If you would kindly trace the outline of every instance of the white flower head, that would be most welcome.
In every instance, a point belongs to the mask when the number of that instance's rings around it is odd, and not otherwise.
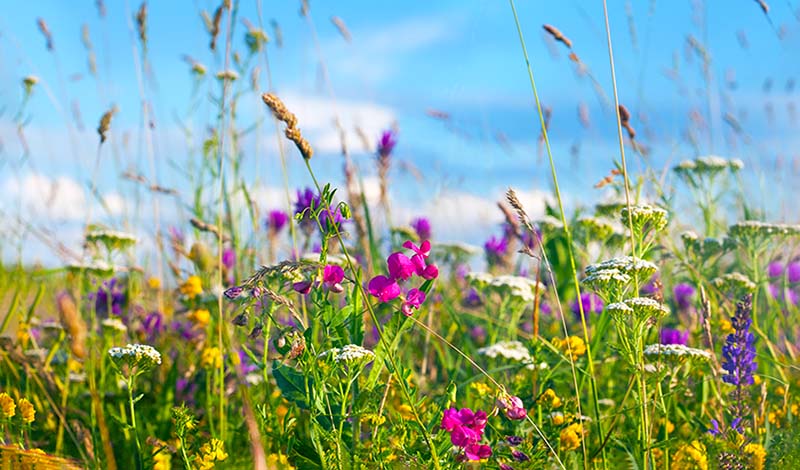
[[[128,328],[119,318],[115,317],[110,317],[102,320],[101,325],[102,327],[110,330],[114,330],[120,332],[127,332]]]
[[[108,353],[114,363],[118,365],[126,364],[132,367],[137,366],[142,369],[148,369],[161,364],[162,360],[161,355],[153,346],[138,344],[129,344],[124,347],[114,347],[109,349]]]
[[[710,353],[707,351],[678,344],[670,344],[666,345],[662,344],[652,344],[647,346],[646,346],[643,352],[645,356],[653,357],[654,356],[659,356],[663,358],[680,360],[683,359],[697,359],[710,361],[712,357]]]
[[[492,345],[478,349],[477,353],[492,358],[497,358],[499,357],[524,364],[526,369],[545,368],[549,366],[544,362],[538,365],[533,363],[533,358],[527,348],[521,342],[515,341],[502,341]]]

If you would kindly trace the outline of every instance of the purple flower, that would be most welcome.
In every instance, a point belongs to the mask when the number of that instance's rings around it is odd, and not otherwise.
[[[159,311],[154,311],[147,314],[147,315],[142,322],[142,329],[147,338],[147,341],[152,343],[165,328],[163,315]]]
[[[723,382],[734,385],[735,389],[730,394],[730,406],[728,411],[732,418],[731,428],[743,433],[744,423],[751,412],[748,403],[750,397],[749,392],[746,388],[754,383],[753,373],[757,370],[755,343],[755,335],[749,331],[752,321],[752,296],[748,294],[738,303],[735,313],[730,322],[735,332],[729,334],[722,349],[723,360],[722,367],[725,372],[722,378]]]
[[[420,289],[413,288],[407,293],[405,302],[401,305],[401,312],[407,316],[411,316],[412,312],[412,309],[418,309],[425,300],[426,296],[425,292],[418,290]]]
[[[382,133],[377,145],[377,149],[378,155],[381,159],[388,159],[397,143],[395,131],[391,130],[386,130],[382,132]]]
[[[120,283],[116,277],[102,283],[101,287],[94,293],[89,295],[95,299],[95,310],[98,316],[106,318],[109,314],[109,306],[110,308],[110,313],[117,316],[121,316],[123,306],[126,300],[126,296]]]
[[[235,264],[236,260],[236,256],[235,251],[231,248],[227,248],[223,250],[222,257],[222,263],[225,269],[229,270],[233,268]]]
[[[474,288],[470,288],[470,289],[467,293],[462,301],[463,304],[468,307],[476,307],[481,305],[482,301],[478,292]]]
[[[431,225],[429,219],[422,217],[412,220],[411,224],[412,228],[416,231],[417,235],[421,241],[429,240],[431,237]]]
[[[684,332],[677,329],[663,328],[661,332],[660,339],[661,344],[668,345],[672,344],[687,345],[689,334],[688,330]]]
[[[270,233],[277,235],[287,224],[289,220],[289,216],[284,211],[278,210],[271,210],[268,215],[265,224]]]
[[[334,292],[339,293],[345,290],[341,284],[344,278],[344,270],[339,266],[329,264],[325,266],[323,273],[323,281],[324,285]]]
[[[588,292],[582,292],[580,299],[580,305],[577,299],[573,300],[571,307],[571,311],[575,314],[576,318],[580,318],[580,308],[582,304],[584,315],[587,318],[592,313],[598,314],[602,312],[604,308],[604,302],[598,295]]]
[[[488,264],[491,266],[501,264],[508,247],[508,240],[503,237],[499,237],[491,236],[484,244],[484,249]]]
[[[769,264],[767,269],[767,273],[770,278],[777,278],[781,277],[784,273],[784,267],[782,262],[778,261],[774,261]]]
[[[673,294],[677,305],[680,310],[686,310],[690,308],[692,304],[692,298],[695,294],[695,288],[691,285],[687,283],[680,283],[675,286],[673,290]]]
[[[793,261],[788,264],[786,270],[789,283],[795,283],[800,282],[800,261]]]
[[[656,275],[651,278],[649,282],[644,285],[640,287],[640,294],[644,296],[652,296],[657,293],[659,289],[658,284],[659,279],[657,275]]]
[[[334,223],[338,226],[344,220],[338,205],[320,210],[321,204],[321,197],[313,192],[312,188],[306,188],[303,190],[297,190],[297,198],[294,205],[295,214],[304,214],[300,224],[306,231],[313,231],[316,224],[310,212],[319,210],[319,219],[323,229],[327,231],[329,222],[332,217]]]
[[[487,333],[486,329],[479,325],[475,325],[477,326],[472,327],[470,331],[470,335],[475,343],[482,344],[486,341]]]
[[[519,420],[523,419],[527,416],[527,412],[521,399],[516,396],[506,396],[508,397],[503,397],[497,400],[497,406],[501,411],[505,413],[508,418],[512,420]]]
[[[523,452],[516,449],[512,449],[511,453],[513,458],[518,462],[524,462],[530,460],[529,456],[528,456],[524,453]]]
[[[523,438],[519,436],[514,435],[506,437],[506,441],[510,447],[511,445],[512,447],[520,445],[523,441]]]

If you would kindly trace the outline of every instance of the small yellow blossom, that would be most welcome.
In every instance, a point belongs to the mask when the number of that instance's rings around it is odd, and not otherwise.
[[[36,411],[33,405],[27,398],[22,398],[18,400],[17,404],[22,421],[26,424],[32,423],[35,419],[35,415]]]
[[[658,420],[659,424],[666,432],[666,434],[670,435],[674,432],[675,427],[673,423],[667,419],[663,418],[662,418]]]
[[[370,424],[374,426],[383,424],[386,420],[385,416],[375,413],[368,413],[363,416],[364,420]]]
[[[16,413],[16,405],[12,397],[4,392],[0,394],[0,417],[8,419],[13,417]]]
[[[404,403],[397,407],[398,412],[404,419],[408,420],[412,420],[414,417],[411,406],[407,404]]]
[[[203,292],[201,279],[195,275],[191,275],[180,287],[180,292],[184,295],[190,299],[192,299]]]
[[[565,417],[563,413],[559,412],[555,412],[550,415],[550,417],[553,425],[558,426],[562,425],[565,421]]]
[[[720,322],[720,331],[722,335],[726,335],[734,332],[734,330],[731,323],[728,319],[722,319]]]
[[[541,395],[538,400],[541,403],[552,408],[558,408],[562,405],[562,401],[551,388],[547,388]]]
[[[207,326],[210,320],[210,312],[206,309],[198,309],[190,312],[189,316],[187,317],[199,327],[203,327]]]
[[[754,443],[750,443],[745,446],[744,451],[748,456],[749,464],[749,468],[752,470],[763,470],[765,465],[766,452],[763,446],[759,444]]]
[[[16,335],[17,341],[23,348],[26,348],[28,343],[30,340],[30,327],[27,323],[21,322],[18,326]]]
[[[582,424],[578,423],[574,423],[561,430],[559,440],[561,451],[568,452],[579,448],[581,444],[581,440],[584,432]]]
[[[571,336],[565,339],[555,338],[552,341],[553,345],[560,350],[566,355],[570,355],[573,361],[577,359],[586,353],[586,346],[582,338],[575,336]]]
[[[222,367],[222,356],[219,347],[207,347],[202,351],[201,360],[201,364],[203,368],[210,369],[216,369]]]
[[[153,470],[172,470],[171,462],[172,456],[166,448],[162,446],[153,449],[153,457],[152,455],[153,463]]]
[[[147,283],[148,287],[152,290],[157,290],[161,288],[161,281],[158,277],[152,276],[148,278]]]
[[[479,396],[483,397],[492,394],[493,389],[488,385],[482,382],[473,382],[470,386]]]
[[[290,464],[286,455],[284,454],[270,454],[266,460],[267,470],[293,470],[296,468]]]
[[[203,445],[200,450],[198,469],[201,470],[209,470],[214,468],[214,463],[217,462],[226,460],[228,456],[224,449],[224,443],[220,439],[212,438],[211,440]]]
[[[708,460],[705,446],[697,440],[690,443],[681,445],[674,455],[670,466],[670,470],[708,470]]]
[[[760,376],[756,375],[753,376],[754,384],[756,387],[762,383],[762,380]],[[779,394],[783,395],[780,393],[779,393]],[[777,393],[777,390],[776,391]]]

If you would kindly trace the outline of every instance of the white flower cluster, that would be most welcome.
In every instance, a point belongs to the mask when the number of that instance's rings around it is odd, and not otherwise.
[[[111,330],[115,330],[121,332],[127,332],[127,327],[119,318],[115,317],[109,317],[101,321],[101,325],[103,328],[107,328]]]
[[[628,256],[614,258],[595,264],[587,266],[585,272],[588,276],[605,271],[616,271],[623,274],[629,275],[636,275],[643,278],[652,276],[657,270],[657,266],[652,262],[642,259]]]
[[[501,294],[508,295],[524,302],[534,302],[538,288],[540,295],[545,292],[545,288],[543,284],[537,282],[521,276],[506,275],[494,276],[488,273],[473,273],[467,273],[466,279],[475,287],[480,290],[486,289],[497,292]]]
[[[339,348],[333,348],[323,352],[318,355],[319,358],[331,357],[333,361],[339,363],[343,362],[347,363],[367,361],[368,362],[374,360],[375,355],[372,351],[355,344],[349,344]]]
[[[698,174],[715,174],[728,169],[735,171],[741,170],[744,166],[744,162],[739,159],[733,159],[729,160],[719,156],[713,155],[699,157],[695,159],[684,160],[672,169],[678,173],[685,173],[692,172]]]
[[[343,255],[337,254],[328,254],[326,259],[326,263],[343,267],[347,266],[347,259]],[[311,263],[315,263],[319,261],[319,255],[315,253],[309,253],[311,254],[306,254],[301,257],[301,261]]]
[[[665,209],[652,205],[634,205],[629,208],[625,207],[621,209],[621,223],[628,225],[629,209],[631,219],[635,227],[643,227],[646,225],[650,228],[656,231],[662,230],[668,224],[668,213]]]
[[[654,317],[663,317],[669,314],[668,307],[651,298],[643,297],[638,297],[627,299],[622,302],[613,303],[607,306],[607,310],[612,313],[623,315],[635,315],[641,318]]]
[[[634,312],[634,310],[624,302],[616,302],[608,305],[606,308],[609,312],[613,314],[626,315],[632,315]]]
[[[734,224],[729,227],[729,236],[738,240],[754,238],[769,238],[775,236],[794,236],[800,234],[800,226],[796,225],[769,223],[750,220],[752,221],[745,221]]]
[[[137,242],[137,237],[131,234],[119,231],[107,230],[92,230],[87,233],[85,237],[87,242],[96,242],[98,241],[106,243],[111,243],[132,244]]]
[[[581,282],[591,286],[596,289],[602,288],[602,287],[613,283],[626,284],[630,282],[631,278],[629,275],[622,272],[617,269],[606,269],[604,270],[594,271]]]
[[[511,360],[524,363],[531,362],[533,358],[527,348],[520,341],[502,341],[490,346],[481,348],[477,352],[482,355],[492,358],[502,357]]]
[[[738,272],[732,272],[716,278],[711,281],[717,287],[724,291],[743,291],[750,292],[755,291],[757,285],[745,275]]]
[[[615,232],[615,227],[609,222],[596,217],[582,217],[577,220],[577,227],[585,232],[589,236],[593,238],[602,239],[607,238]]]
[[[129,344],[124,347],[114,347],[109,349],[108,353],[115,362],[126,362],[132,365],[136,365],[145,367],[162,364],[161,355],[153,346],[138,344]]]
[[[643,352],[645,356],[670,356],[678,358],[686,358],[711,360],[711,354],[707,351],[678,344],[670,344],[666,345],[660,344],[653,344],[646,346]]]
[[[67,265],[66,269],[71,272],[84,272],[94,274],[110,274],[116,269],[112,266],[102,261],[97,261],[92,263],[75,263]]]

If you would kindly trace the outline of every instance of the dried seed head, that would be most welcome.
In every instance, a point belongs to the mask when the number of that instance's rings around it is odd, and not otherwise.
[[[44,36],[46,41],[46,48],[51,52],[54,48],[52,34],[47,24],[44,19],[40,17],[41,18],[37,18],[37,24],[39,29]]]
[[[137,11],[136,18],[138,33],[143,46],[146,47],[147,41],[147,17],[148,13],[146,0],[140,6],[139,10]]]
[[[101,144],[105,142],[107,138],[107,134],[110,128],[111,120],[118,110],[116,106],[114,106],[104,113],[101,118],[97,130],[100,137],[100,142]]]
[[[211,36],[210,44],[210,48],[212,51],[216,50],[216,43],[220,30],[220,26],[223,8],[224,5],[220,5],[216,10],[214,14],[213,20],[206,25]]]
[[[304,159],[309,160],[313,154],[313,150],[308,141],[304,139],[299,128],[297,128],[297,119],[295,115],[289,111],[281,100],[275,95],[271,93],[263,93],[262,98],[263,102],[270,108],[276,118],[287,125],[285,132],[286,137],[290,140],[294,142],[297,147],[300,151]]]
[[[562,32],[555,27],[548,24],[543,25],[544,30],[550,34],[555,40],[561,42],[571,49],[572,47],[572,43],[570,39],[565,36]]]
[[[346,42],[351,43],[352,41],[352,36],[343,20],[337,16],[331,17],[331,21],[336,27],[339,32],[345,40]]]
[[[86,324],[81,317],[74,301],[68,293],[64,292],[57,296],[56,300],[60,318],[62,325],[71,337],[70,349],[75,357],[82,359],[86,357],[86,349],[85,345],[87,330]]]

